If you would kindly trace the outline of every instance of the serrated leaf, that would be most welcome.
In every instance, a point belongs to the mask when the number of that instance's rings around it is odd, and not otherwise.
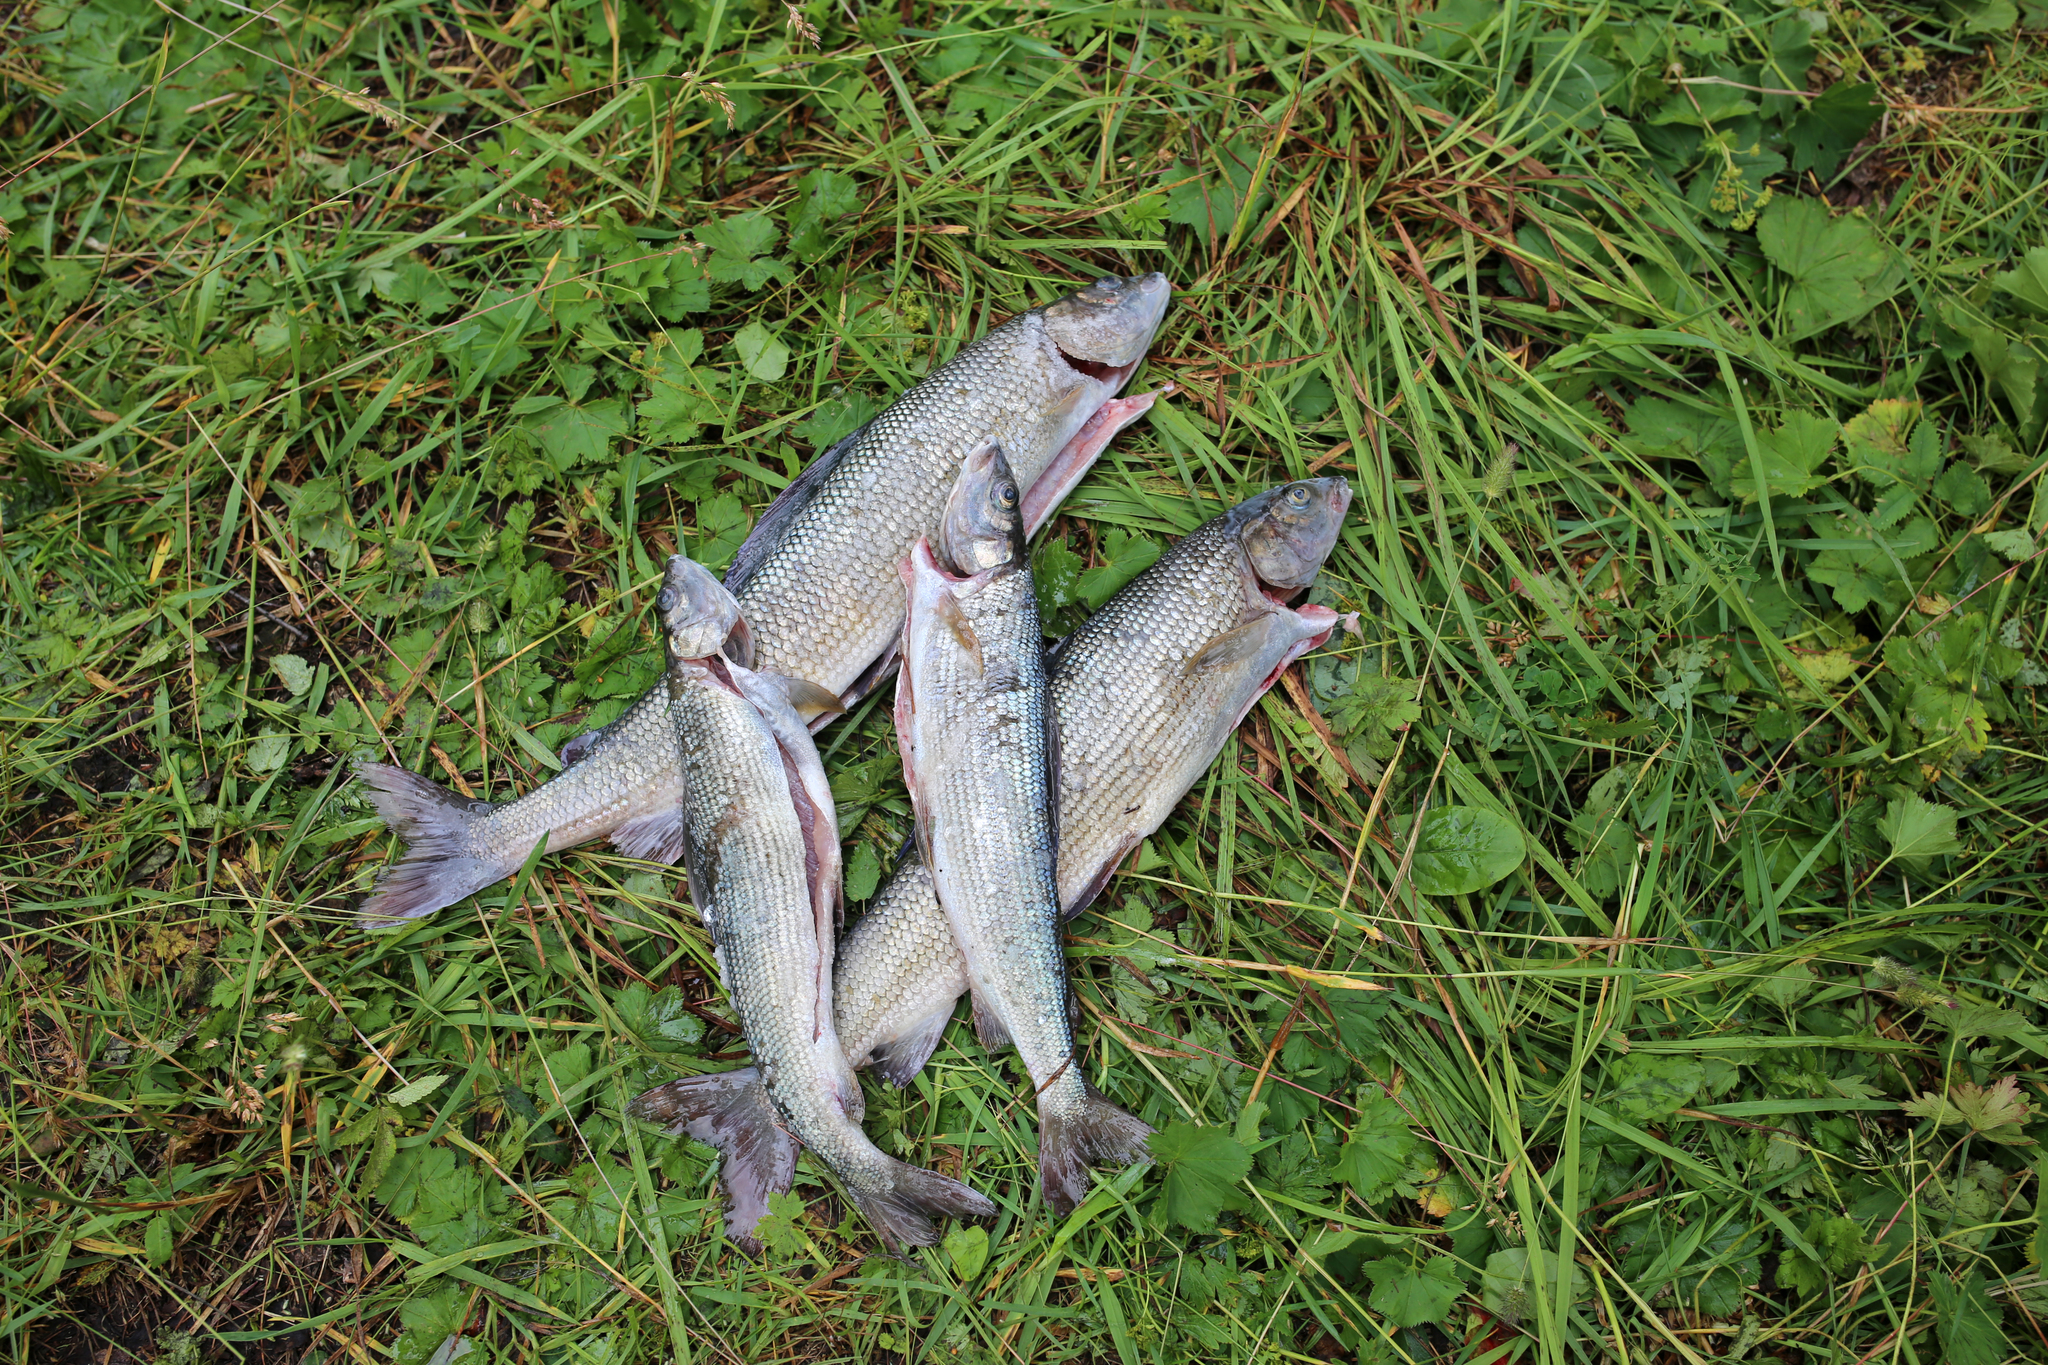
[[[1162,552],[1161,543],[1147,535],[1114,528],[1109,530],[1100,545],[1100,552],[1105,562],[1082,572],[1074,589],[1091,611],[1100,609],[1117,591],[1156,561]]]
[[[1417,889],[1428,895],[1470,894],[1498,882],[1520,866],[1526,851],[1521,833],[1509,818],[1484,807],[1453,805],[1434,808],[1425,816],[1411,866],[1411,878]]]
[[[1368,1304],[1402,1328],[1443,1321],[1465,1289],[1454,1260],[1446,1256],[1432,1256],[1418,1266],[1405,1257],[1396,1255],[1367,1262],[1359,1268],[1375,1285]]]
[[[786,374],[791,352],[788,346],[757,320],[751,322],[733,337],[733,344],[739,355],[744,369],[752,378],[767,383],[778,381]]]
[[[1395,1099],[1373,1091],[1360,1106],[1350,1133],[1330,1171],[1335,1177],[1349,1184],[1364,1201],[1372,1204],[1395,1192],[1409,1193],[1422,1172],[1421,1164],[1429,1150]]]
[[[270,666],[294,697],[301,697],[310,691],[313,683],[313,668],[301,658],[293,654],[279,654],[270,658]]]
[[[1217,1216],[1235,1197],[1235,1185],[1250,1171],[1252,1156],[1224,1129],[1175,1122],[1152,1134],[1147,1145],[1161,1168],[1162,1208],[1168,1220],[1194,1231],[1214,1231]]]
[[[722,492],[698,503],[696,509],[696,528],[690,543],[689,556],[713,572],[722,572],[733,558],[751,526],[751,517],[743,503],[732,493]]]
[[[1905,1113],[1934,1121],[1938,1127],[1968,1126],[1975,1134],[1993,1142],[2008,1145],[2033,1145],[2022,1130],[2035,1111],[2019,1091],[2017,1077],[2008,1076],[1985,1088],[1964,1080],[1952,1086],[1946,1097],[1930,1092],[1901,1103]]]
[[[958,1280],[964,1284],[978,1275],[986,1263],[989,1251],[989,1241],[986,1229],[979,1226],[957,1226],[944,1237],[941,1248],[951,1265]]]
[[[1793,413],[1778,428],[1757,434],[1766,489],[1774,496],[1801,496],[1826,481],[1819,471],[1832,452],[1840,428],[1833,419],[1818,413]],[[1751,463],[1745,459],[1734,466],[1729,484],[1734,495],[1746,501],[1757,498],[1755,475]]]
[[[246,761],[251,771],[259,775],[266,775],[275,771],[282,766],[289,756],[292,741],[290,736],[272,731],[266,731],[251,743],[246,753]]]
[[[2017,562],[2031,557],[2035,549],[2033,538],[2024,530],[2005,530],[1985,533],[1982,538],[1986,546],[2010,562]]]
[[[856,903],[866,900],[874,894],[880,881],[881,863],[872,842],[863,841],[846,862],[844,878],[844,894],[847,901]]]
[[[1893,799],[1877,823],[1878,830],[1889,842],[1893,859],[1914,860],[1962,851],[1962,845],[1956,833],[1957,811],[1916,797]]]
[[[2037,247],[2024,254],[2013,269],[1992,276],[1992,284],[1995,289],[2016,299],[2037,312],[2048,314],[2048,247]]]
[[[1889,248],[1867,222],[1855,217],[1832,218],[1824,202],[1803,196],[1785,195],[1773,198],[1762,214],[1756,236],[1765,256],[1788,280],[1784,301],[1783,341],[1803,339],[1865,315],[1904,284],[1904,274]]]
[[[1632,1053],[1612,1068],[1615,1086],[1605,1101],[1617,1115],[1634,1123],[1649,1123],[1666,1119],[1678,1109],[1690,1103],[1705,1081],[1704,1065],[1695,1058],[1664,1054]]]
[[[1833,175],[1843,158],[1883,116],[1886,108],[1875,85],[1867,83],[1838,82],[1816,97],[1791,122],[1786,135],[1791,154],[1789,167],[1794,173],[1815,172],[1823,181]],[[1809,63],[1799,62],[1789,69],[1804,73]]]
[[[1988,1294],[1982,1274],[1972,1272],[1958,1284],[1943,1272],[1930,1275],[1937,1333],[1940,1341],[1942,1365],[1998,1365],[2010,1354],[2010,1345],[2001,1329],[2002,1309]]]
[[[1989,509],[1993,500],[1992,490],[1981,474],[1966,464],[1958,462],[1949,467],[1933,485],[1933,493],[1956,514],[1966,517],[1976,517]]]
[[[808,1240],[805,1227],[807,1221],[806,1202],[803,1197],[792,1192],[769,1194],[767,1201],[769,1212],[756,1223],[754,1234],[769,1255],[782,1260],[794,1259],[805,1251]]]
[[[445,1084],[450,1078],[448,1073],[436,1073],[412,1081],[386,1097],[386,1103],[395,1107],[401,1107],[421,1101]]]
[[[696,231],[697,241],[717,253],[743,259],[763,254],[772,247],[780,235],[780,230],[764,210],[741,214],[701,225]]]

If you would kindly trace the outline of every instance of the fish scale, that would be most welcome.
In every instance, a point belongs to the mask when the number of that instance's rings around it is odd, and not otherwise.
[[[1128,378],[1157,324],[1167,293],[1162,276],[1113,282],[1136,299],[1116,306],[1143,311],[1136,356],[1115,368],[1075,360],[1055,339],[1051,306],[1031,309],[996,326],[908,390],[871,423],[820,456],[763,519],[725,578],[754,634],[755,667],[809,679],[833,693],[846,693],[893,644],[903,625],[903,593],[896,569],[912,545],[931,528],[969,451],[992,438],[1002,445],[1021,487],[1035,484]]]
[[[680,555],[671,559],[659,602],[668,627],[670,735],[682,769],[682,821],[691,900],[711,935],[721,980],[757,1062],[759,1088],[716,1074],[680,1081],[636,1101],[631,1112],[681,1132],[725,1136],[728,1160],[723,1171],[732,1202],[729,1224],[736,1238],[749,1242],[770,1193],[789,1188],[796,1142],[810,1149],[832,1170],[892,1251],[937,1241],[932,1215],[986,1216],[994,1205],[957,1182],[888,1157],[861,1131],[862,1096],[833,1025],[831,973],[840,888],[839,837],[830,792],[813,740],[790,702],[790,682],[702,652],[729,638],[738,611],[730,594],[699,566]]]
[[[733,653],[766,671],[811,680],[849,705],[887,674],[904,614],[898,563],[937,518],[965,453],[996,430],[1006,435],[1030,475],[1026,509],[1032,527],[1042,523],[1117,431],[1147,411],[1159,393],[1114,397],[1140,364],[1171,293],[1162,275],[1107,278],[998,325],[910,389],[870,424],[816,457],[759,520],[726,574],[751,634]],[[464,800],[423,778],[381,764],[358,765],[369,797],[409,848],[361,909],[365,920],[379,924],[429,914],[517,871],[544,832],[551,852],[607,835],[627,855],[671,862],[680,855],[679,781],[671,750],[655,733],[665,725],[665,689],[658,687],[609,727],[576,737],[562,750],[568,771],[513,802],[495,807]]]
[[[929,540],[920,540],[903,573],[910,589],[895,716],[923,857],[967,972],[979,1030],[988,1046],[1013,1042],[1031,1078],[1038,1102],[1040,1188],[1055,1211],[1068,1212],[1086,1195],[1088,1165],[1141,1158],[1149,1129],[1089,1086],[1075,1057],[1056,871],[1044,646],[1017,493],[999,448],[990,446],[969,456],[940,524],[941,565]]]

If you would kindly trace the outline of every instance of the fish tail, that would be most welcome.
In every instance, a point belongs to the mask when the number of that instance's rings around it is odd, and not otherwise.
[[[355,769],[381,819],[407,844],[404,857],[383,874],[358,913],[366,921],[387,923],[421,917],[448,906],[518,870],[524,855],[507,860],[481,856],[472,836],[477,819],[492,809],[489,803],[470,801],[406,770],[381,764],[359,763]]]
[[[721,1154],[720,1175],[729,1199],[726,1221],[726,1236],[749,1255],[758,1255],[762,1247],[754,1232],[769,1211],[768,1198],[791,1190],[799,1144],[786,1129],[754,1067],[679,1079],[646,1091],[627,1105],[629,1116],[663,1126],[673,1135],[687,1135],[716,1149]]]
[[[1118,1106],[1085,1081],[1079,1113],[1059,1113],[1041,1105],[1039,1134],[1041,1189],[1048,1204],[1059,1214],[1069,1213],[1089,1193],[1088,1167],[1099,1164],[1127,1164],[1150,1157],[1145,1140],[1153,1129]]]
[[[919,1167],[887,1158],[890,1187],[885,1190],[851,1190],[852,1196],[891,1254],[900,1254],[905,1246],[931,1246],[941,1239],[935,1218],[971,1219],[994,1216],[997,1207],[990,1200],[960,1182]]]

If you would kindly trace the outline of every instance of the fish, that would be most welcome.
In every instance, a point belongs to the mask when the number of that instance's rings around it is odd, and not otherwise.
[[[934,529],[967,454],[992,439],[1001,445],[1020,490],[1026,536],[1046,520],[1115,434],[1151,407],[1159,392],[1116,398],[1141,364],[1172,295],[1165,275],[1155,272],[1131,277],[1110,276],[998,324],[938,367],[869,423],[824,451],[774,500],[738,551],[724,578],[753,629],[759,667],[815,682],[849,706],[887,678],[902,631],[905,603],[897,569],[917,541]]]
[[[404,857],[385,872],[357,912],[360,920],[371,927],[390,927],[433,913],[518,872],[538,843],[552,853],[605,836],[630,856],[672,863],[681,857],[680,780],[666,693],[657,690],[640,699],[612,724],[595,733],[582,760],[519,799],[500,804],[466,799],[427,779],[400,768],[372,762],[359,762],[354,770],[373,808],[405,844]]]
[[[1056,738],[1035,589],[1025,543],[1022,495],[998,443],[990,441],[966,457],[936,538],[920,538],[903,569],[908,598],[894,715],[920,852],[965,965],[978,1033],[990,1048],[1014,1044],[1034,1086],[1038,1105],[1040,1189],[1049,1207],[1064,1215],[1086,1197],[1090,1165],[1144,1159],[1149,1127],[1111,1102],[1087,1081],[1075,1056],[1055,865]]]
[[[1171,386],[1126,398],[1114,397],[1141,364],[1172,294],[1163,274],[1109,277],[997,325],[905,393],[877,418],[823,452],[772,505],[739,550],[725,580],[742,607],[734,656],[768,671],[812,680],[840,698],[829,706],[815,699],[802,712],[815,729],[889,676],[904,609],[898,564],[936,519],[965,452],[995,432],[1007,436],[1027,479],[1025,502],[1028,532],[1040,527],[1119,430],[1146,412]],[[680,778],[667,735],[666,688],[659,684],[610,725],[572,738],[561,751],[566,771],[517,800],[496,806],[464,799],[427,779],[388,765],[363,763],[356,770],[366,796],[407,848],[357,913],[367,924],[387,925],[433,913],[516,872],[543,835],[551,853],[604,837],[629,856],[670,863],[680,857]]]
[[[833,799],[812,736],[792,703],[815,685],[744,667],[721,652],[740,611],[732,595],[703,567],[681,554],[670,559],[657,603],[667,632],[669,719],[684,778],[684,860],[692,902],[710,933],[720,977],[756,1060],[761,1085],[748,1089],[717,1073],[666,1086],[657,1102],[643,1096],[630,1110],[675,1132],[718,1139],[730,1201],[727,1232],[744,1250],[759,1251],[754,1233],[771,1190],[788,1188],[798,1147],[808,1147],[833,1173],[892,1254],[939,1240],[935,1219],[992,1217],[994,1203],[957,1181],[886,1156],[862,1131],[863,1097],[835,1029],[832,992],[834,947],[841,902],[840,848]]]
[[[1181,539],[1047,656],[1061,751],[1057,876],[1063,914],[1070,918],[1087,909],[1131,850],[1162,823],[1211,763],[1248,711],[1294,661],[1358,620],[1318,605],[1286,606],[1311,584],[1337,538],[1353,494],[1345,480],[1329,478],[1284,485],[1239,504]],[[912,841],[862,917],[845,933],[835,964],[835,1019],[850,1066],[871,1068],[890,1085],[906,1087],[929,1059],[967,986],[967,970],[922,857]],[[721,1074],[737,1089],[758,1074],[745,1068]],[[1273,617],[1254,638],[1238,632]]]

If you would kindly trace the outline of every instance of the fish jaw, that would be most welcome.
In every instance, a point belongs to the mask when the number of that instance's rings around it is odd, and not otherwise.
[[[1114,436],[1147,412],[1159,398],[1174,392],[1176,386],[1170,383],[1152,391],[1127,398],[1112,398],[1104,402],[1057,454],[1026,491],[1023,507],[1027,537],[1036,533],[1088,471]]]

